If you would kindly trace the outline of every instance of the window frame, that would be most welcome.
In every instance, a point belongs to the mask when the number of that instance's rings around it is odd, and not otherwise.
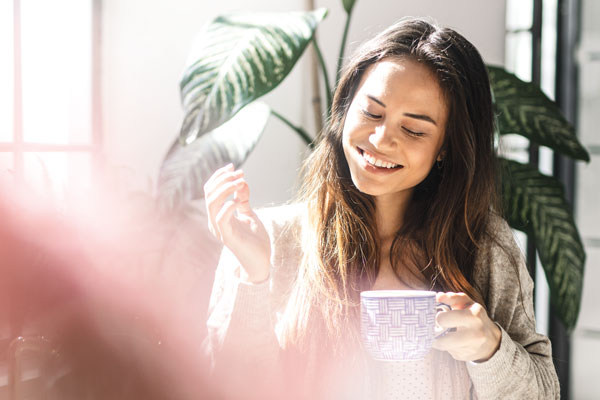
[[[0,153],[7,153],[12,155],[12,166],[11,170],[17,183],[23,183],[25,179],[25,153],[86,153],[90,155],[91,180],[93,181],[101,167],[102,159],[101,155],[102,139],[101,88],[101,44],[102,0],[90,0],[92,9],[90,25],[91,35],[90,108],[90,118],[91,136],[88,144],[57,144],[28,142],[24,140],[23,123],[23,93],[21,28],[22,24],[21,5],[21,0],[13,0],[13,109],[12,140],[8,142],[0,142]]]

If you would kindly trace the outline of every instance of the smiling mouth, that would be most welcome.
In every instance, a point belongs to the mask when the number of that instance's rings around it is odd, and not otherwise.
[[[395,164],[381,160],[377,159],[376,157],[360,148],[357,147],[358,152],[367,163],[372,166],[382,169],[386,169],[390,170],[399,169],[403,168],[403,165],[399,164]]]

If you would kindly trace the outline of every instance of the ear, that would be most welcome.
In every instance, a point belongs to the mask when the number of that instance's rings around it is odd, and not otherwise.
[[[446,151],[445,150],[441,150],[438,154],[436,161],[440,162],[444,159],[446,155]]]

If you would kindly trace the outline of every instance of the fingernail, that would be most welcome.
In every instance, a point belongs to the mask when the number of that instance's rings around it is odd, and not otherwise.
[[[242,176],[244,174],[243,170],[239,169],[235,171],[234,174],[234,175],[238,176]]]
[[[228,170],[233,170],[234,166],[233,163],[228,163],[230,164],[227,164],[225,168]]]

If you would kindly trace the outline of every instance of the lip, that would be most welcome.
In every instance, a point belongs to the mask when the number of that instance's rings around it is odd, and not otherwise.
[[[366,170],[370,172],[381,174],[390,174],[398,171],[403,169],[405,167],[401,164],[399,164],[399,167],[393,168],[378,167],[371,164],[367,162],[363,156],[363,153],[365,150],[359,147],[356,147],[356,151],[357,151],[361,166]],[[378,159],[382,161],[391,163],[396,165],[396,163],[384,157],[380,157],[380,156],[368,150],[367,153]]]

